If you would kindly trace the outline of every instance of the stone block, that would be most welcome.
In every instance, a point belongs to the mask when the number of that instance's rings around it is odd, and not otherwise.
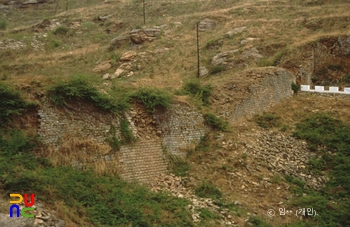
[[[310,91],[310,85],[301,85],[301,91]]]
[[[329,92],[339,92],[339,87],[329,87]]]
[[[324,91],[324,86],[315,86],[315,91],[321,92]]]
[[[350,94],[350,87],[345,87],[344,89],[344,93]]]

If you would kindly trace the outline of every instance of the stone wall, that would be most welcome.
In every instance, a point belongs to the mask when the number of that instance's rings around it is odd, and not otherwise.
[[[204,136],[208,129],[204,124],[204,119],[201,113],[192,107],[186,104],[182,103],[178,103],[173,105],[166,110],[158,112],[154,116],[158,125],[162,132],[162,138],[163,144],[171,154],[178,155],[183,155],[185,154],[184,150],[194,142],[200,140],[201,137]]]
[[[142,140],[144,141],[139,141],[132,145],[122,146],[121,151],[121,157],[119,161],[123,170],[121,176],[125,179],[131,180],[135,180],[140,182],[147,183],[150,179],[152,180],[156,178],[160,173],[167,173],[167,166],[165,160],[163,156],[162,148],[160,140]]]
[[[140,182],[146,182],[155,178],[160,173],[167,173],[167,166],[163,156],[164,148],[172,154],[180,155],[184,155],[183,149],[197,141],[203,136],[208,129],[204,124],[203,116],[194,108],[184,103],[175,103],[168,109],[151,114],[139,106],[134,106],[130,112],[125,114],[125,118],[129,121],[130,128],[137,139],[135,143],[127,145],[123,145],[119,151],[114,151],[106,140],[112,136],[115,136],[120,139],[120,133],[119,129],[120,121],[120,117],[108,113],[102,112],[90,104],[84,103],[75,103],[63,108],[58,109],[52,106],[48,103],[44,103],[38,113],[40,126],[39,124],[38,134],[43,144],[47,146],[47,155],[54,153],[78,168],[83,169],[89,166],[101,165],[99,168],[108,168],[110,172],[116,172],[124,178],[128,180],[136,180]],[[111,130],[111,125],[115,127],[116,131]],[[73,150],[75,154],[68,154]]]
[[[278,103],[282,100],[293,95],[293,91],[291,89],[291,85],[295,80],[294,76],[290,72],[281,69],[277,69],[274,73],[270,73],[264,77],[260,83],[253,85],[249,87],[249,95],[239,104],[235,108],[235,110],[232,114],[230,118],[233,120],[246,116],[251,116],[258,113],[265,111],[272,106]]]

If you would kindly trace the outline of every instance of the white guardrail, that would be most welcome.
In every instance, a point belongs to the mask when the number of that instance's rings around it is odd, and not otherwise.
[[[310,92],[328,93],[345,94],[349,94],[350,96],[350,87],[344,87],[343,91],[340,91],[339,87],[329,87],[328,91],[327,89],[326,91],[324,86],[315,86],[315,88],[313,89],[309,88],[312,86],[308,85],[301,85],[301,91]]]

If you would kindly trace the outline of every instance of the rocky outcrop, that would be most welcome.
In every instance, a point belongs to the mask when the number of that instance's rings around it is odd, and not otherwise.
[[[234,54],[238,52],[239,51],[237,48],[236,50],[232,50],[219,53],[212,58],[211,64],[214,66],[223,65],[228,64],[226,63],[234,58]]]
[[[150,42],[156,39],[157,39],[158,36],[160,36],[161,30],[158,28],[148,28],[144,29],[135,29],[130,32],[130,39],[133,43],[137,44],[141,44],[146,41],[148,41]]]
[[[210,31],[215,29],[216,25],[216,21],[212,20],[208,18],[205,19],[199,23],[199,30],[202,31]]]
[[[226,33],[225,33],[224,37],[229,38],[236,34],[239,34],[243,32],[246,28],[247,27],[238,27],[236,28],[232,29],[234,30],[229,31]]]

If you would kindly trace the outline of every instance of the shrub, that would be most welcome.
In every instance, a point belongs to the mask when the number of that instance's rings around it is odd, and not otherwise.
[[[210,69],[210,74],[216,74],[221,72],[225,70],[225,67],[222,65],[218,65],[216,66],[212,66]]]
[[[214,213],[208,209],[207,208],[204,208],[200,209],[200,216],[202,219],[203,220],[218,219],[220,216]]]
[[[213,129],[223,131],[227,131],[228,127],[228,125],[227,121],[223,119],[218,117],[211,113],[209,113],[204,115],[205,121],[205,123],[213,128]]]
[[[294,92],[296,94],[300,91],[301,87],[299,84],[293,82],[291,86],[291,88]]]
[[[116,127],[112,124],[110,124],[110,128],[109,132],[111,136],[106,139],[106,141],[107,141],[114,151],[116,151],[120,150],[121,144],[120,140],[116,137],[116,133],[117,133]]]
[[[9,122],[12,116],[15,115],[19,115],[23,113],[26,109],[36,106],[36,104],[27,102],[23,100],[20,96],[20,93],[16,91],[12,88],[0,82],[0,126],[2,126],[8,122]]]
[[[180,177],[186,176],[190,168],[190,164],[186,161],[181,158],[181,157],[174,155],[168,154],[169,166],[171,170],[171,172],[177,176],[182,176]]]
[[[169,106],[171,102],[171,98],[170,94],[163,90],[158,89],[154,88],[153,89],[149,88],[141,88],[132,96],[134,99],[142,101],[142,102],[145,106],[147,110],[147,111],[152,113],[156,111],[156,109],[161,108],[165,108]]]
[[[53,32],[54,35],[64,35],[64,36],[68,33],[69,29],[68,27],[62,26],[58,26]]]
[[[270,128],[277,127],[281,124],[281,120],[280,116],[277,115],[273,113],[263,113],[263,114],[259,116],[255,116],[254,118],[256,122],[260,127],[265,128]]]
[[[124,119],[122,119],[121,122],[121,134],[124,140],[122,141],[125,143],[131,143],[135,141],[135,138],[131,130],[130,130],[128,121]]]
[[[7,23],[5,19],[1,19],[0,22],[0,30],[5,30],[7,27]]]
[[[200,99],[201,102],[205,105],[209,105],[209,100],[211,93],[211,85],[201,86],[200,82],[198,80],[194,80],[192,81],[186,82],[182,88],[181,94],[190,95],[193,97]]]
[[[88,83],[87,80],[82,77],[78,77],[66,82],[61,82],[55,85],[49,89],[48,94],[49,99],[57,106],[62,105],[67,105],[67,101],[75,99],[81,100],[85,100],[94,103],[98,107],[106,111],[116,112],[120,111],[120,106],[117,105],[110,97],[105,94],[100,93],[99,91]]]
[[[195,188],[195,194],[200,197],[205,198],[220,199],[222,196],[222,192],[214,185],[210,183],[206,182],[202,182],[199,186]]]
[[[298,138],[307,140],[310,147],[314,150],[318,147],[326,146],[328,149],[349,155],[348,151],[350,150],[350,127],[346,125],[340,120],[323,113],[318,113],[306,118],[300,123],[296,125],[296,130],[293,135]]]

